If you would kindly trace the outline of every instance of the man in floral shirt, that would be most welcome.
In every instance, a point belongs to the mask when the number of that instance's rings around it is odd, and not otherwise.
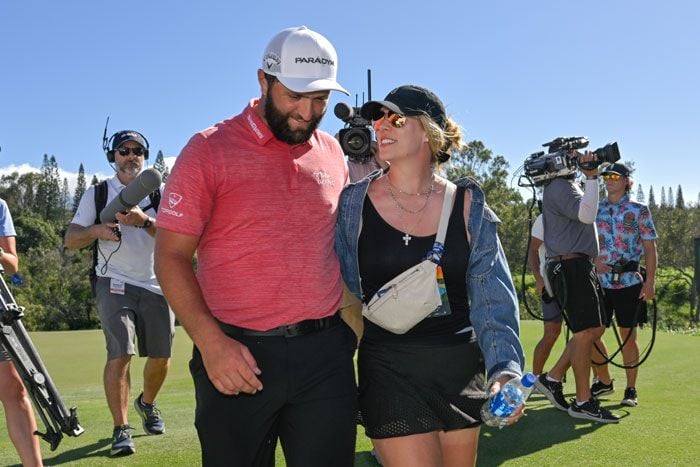
[[[629,196],[632,185],[629,168],[621,163],[615,163],[606,168],[603,174],[608,197],[600,202],[596,221],[600,246],[599,255],[596,259],[596,266],[605,295],[605,303],[609,321],[615,315],[623,344],[622,353],[625,366],[635,366],[639,359],[639,349],[636,330],[643,302],[653,300],[655,293],[655,276],[657,263],[656,244],[657,237],[651,214],[647,206],[631,200]],[[595,367],[597,375],[591,389],[593,396],[600,396],[613,393],[613,384],[606,364]],[[638,368],[626,368],[626,388],[621,404],[632,407],[638,404],[636,385]],[[600,339],[596,344],[600,351],[593,350],[593,362],[603,360],[601,353],[608,353]],[[639,263],[643,255],[645,259],[646,279],[641,275]]]

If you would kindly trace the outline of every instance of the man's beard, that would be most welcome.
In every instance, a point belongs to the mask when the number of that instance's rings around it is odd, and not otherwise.
[[[137,176],[141,171],[142,167],[138,164],[124,163],[126,164],[118,164],[117,167],[118,171],[128,176],[133,177]]]
[[[270,129],[276,138],[288,144],[293,145],[303,143],[309,140],[313,133],[317,128],[323,115],[317,117],[313,117],[309,123],[307,129],[293,130],[291,129],[288,122],[290,115],[281,113],[275,105],[269,92],[265,99],[264,111],[264,115]]]

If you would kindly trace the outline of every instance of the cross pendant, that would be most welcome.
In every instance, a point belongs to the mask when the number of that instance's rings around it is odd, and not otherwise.
[[[402,238],[406,246],[408,246],[409,241],[413,238],[407,233],[406,232]]]

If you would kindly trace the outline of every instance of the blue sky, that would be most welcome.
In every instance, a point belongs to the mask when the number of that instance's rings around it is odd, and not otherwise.
[[[250,98],[260,94],[255,75],[267,41],[282,28],[304,24],[329,38],[339,53],[339,82],[354,94],[366,93],[366,69],[372,69],[372,98],[380,98],[398,84],[415,83],[431,88],[444,100],[450,114],[463,126],[467,140],[477,139],[509,161],[511,173],[544,142],[557,136],[587,135],[593,149],[617,140],[624,159],[636,162],[635,178],[647,194],[653,184],[658,202],[661,187],[682,185],[685,201],[697,202],[700,183],[696,159],[700,118],[700,1],[641,2],[628,0],[554,1],[400,1],[396,2],[274,1],[247,3],[228,1],[38,1],[0,1],[0,171],[14,165],[40,166],[44,154],[55,155],[61,168],[74,174],[82,162],[88,175],[111,173],[100,146],[106,116],[110,116],[110,132],[133,127],[148,137],[154,154],[161,149],[166,156],[176,156],[192,134],[240,111]],[[334,134],[343,124],[332,115],[332,106],[341,100],[352,104],[356,101],[335,92],[321,128]]]

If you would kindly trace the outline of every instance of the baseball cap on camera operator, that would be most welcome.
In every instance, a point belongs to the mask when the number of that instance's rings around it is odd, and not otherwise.
[[[303,93],[335,90],[350,95],[337,81],[337,55],[334,47],[324,36],[303,26],[283,29],[270,41],[265,50],[262,62],[262,72],[274,76],[286,87],[292,91],[299,93]]]
[[[605,168],[601,175],[604,175],[614,173],[626,178],[630,177],[631,171],[625,164],[621,163],[613,163]]]
[[[135,142],[141,145],[144,149],[148,149],[148,144],[143,136],[139,133],[135,131],[131,130],[126,130],[115,133],[112,139],[112,146],[111,150],[115,151],[125,143],[129,141]]]

